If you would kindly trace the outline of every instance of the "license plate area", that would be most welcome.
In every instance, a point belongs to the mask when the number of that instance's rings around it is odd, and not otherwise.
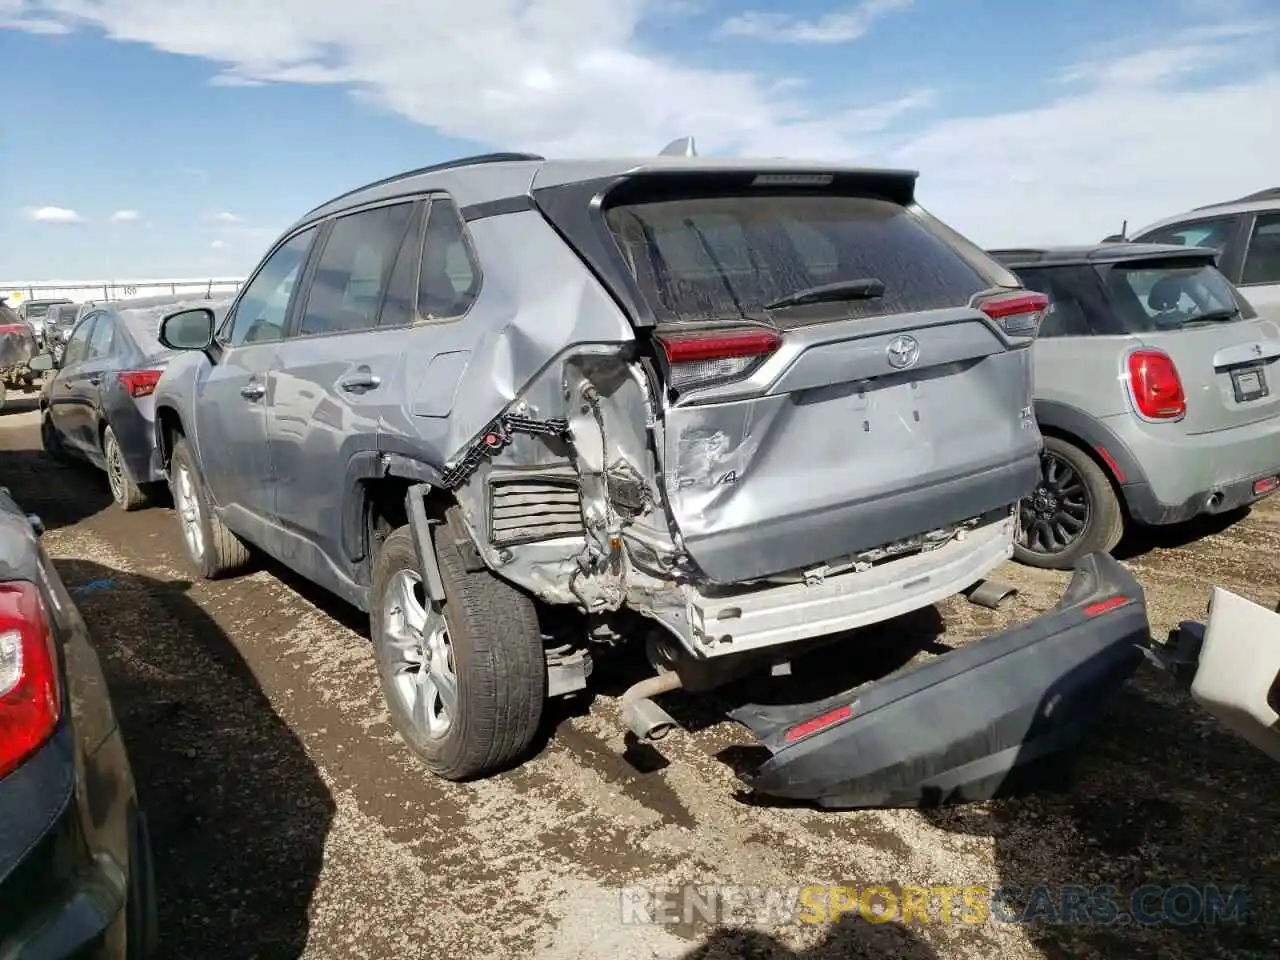
[[[1269,392],[1265,371],[1261,365],[1232,369],[1230,373],[1235,400],[1239,403],[1247,403],[1268,396]]]

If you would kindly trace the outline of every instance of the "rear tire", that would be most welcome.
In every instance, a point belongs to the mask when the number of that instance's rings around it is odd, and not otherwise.
[[[214,513],[193,453],[184,437],[175,443],[170,466],[170,485],[188,557],[204,579],[219,579],[248,567],[251,557],[247,546],[221,522]]]
[[[537,732],[548,693],[545,654],[535,606],[529,598],[488,571],[468,572],[459,552],[448,537],[440,537],[434,546],[446,598],[442,605],[432,605],[425,595],[410,527],[400,527],[385,540],[374,564],[370,620],[381,685],[394,724],[404,741],[436,776],[456,781],[493,774],[523,757]]]
[[[131,476],[123,456],[123,452],[111,426],[106,426],[102,438],[102,449],[110,488],[114,501],[126,512],[136,511],[148,505],[149,498],[147,493]]]
[[[49,411],[46,409],[42,412],[40,429],[42,446],[45,453],[50,459],[62,464],[68,463],[70,459],[52,421]]]
[[[1111,553],[1124,533],[1124,513],[1108,476],[1086,452],[1068,441],[1046,435],[1041,459],[1041,479],[1035,494],[1020,503],[1020,534],[1014,548],[1014,558],[1025,565],[1045,569],[1071,570],[1077,560],[1092,552]]]

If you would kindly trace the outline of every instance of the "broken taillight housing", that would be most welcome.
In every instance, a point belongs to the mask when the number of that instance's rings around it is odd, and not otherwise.
[[[132,370],[119,372],[117,375],[119,380],[133,398],[138,399],[151,395],[154,391],[163,371],[159,370]]]
[[[1175,362],[1166,352],[1153,349],[1138,349],[1129,354],[1127,362],[1131,395],[1138,412],[1148,420],[1178,420],[1185,416],[1187,405],[1186,397]]]
[[[47,614],[37,586],[29,581],[0,582],[0,779],[21,764],[52,735],[60,719],[61,703],[56,654]]]
[[[765,329],[729,330],[718,329],[655,334],[667,362],[669,384],[676,392],[730,382],[747,377],[781,346],[782,338],[777,332]]]
[[[1046,295],[1032,291],[1020,290],[987,297],[976,305],[979,309],[998,324],[1010,338],[1034,339],[1048,309],[1050,301]]]

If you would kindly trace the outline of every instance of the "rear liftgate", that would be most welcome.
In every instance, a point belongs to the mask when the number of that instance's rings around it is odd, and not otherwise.
[[[1143,591],[1127,570],[1107,554],[1091,554],[1081,559],[1060,603],[1044,615],[919,665],[819,702],[780,706],[749,704],[731,711],[730,717],[748,727],[772,756],[745,779],[758,795],[816,802],[830,808],[902,807],[983,800],[1026,782],[1036,769],[1053,769],[1061,754],[1081,741],[1143,659],[1151,639]]]

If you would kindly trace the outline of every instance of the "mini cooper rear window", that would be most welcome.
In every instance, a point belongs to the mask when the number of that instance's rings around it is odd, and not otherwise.
[[[606,211],[606,221],[659,322],[726,318],[763,313],[766,305],[806,288],[872,278],[884,284],[883,295],[861,299],[849,299],[805,309],[826,317],[861,317],[963,306],[989,284],[925,224],[901,205],[882,199],[843,195],[756,193],[743,195],[666,199],[613,206]]]

